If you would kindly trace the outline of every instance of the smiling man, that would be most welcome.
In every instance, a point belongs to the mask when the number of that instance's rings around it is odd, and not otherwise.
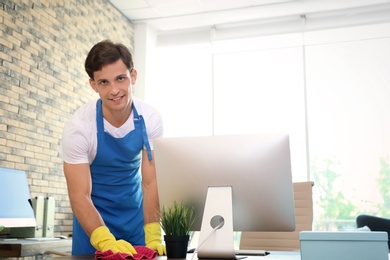
[[[119,252],[130,254],[137,254],[133,246],[145,246],[157,251],[160,255],[165,254],[165,248],[162,244],[158,210],[159,206],[155,168],[153,156],[153,140],[162,137],[163,129],[161,116],[155,109],[132,96],[132,90],[137,78],[137,73],[133,66],[132,55],[126,46],[105,40],[92,47],[85,60],[85,69],[89,77],[89,84],[99,96],[98,100],[93,100],[79,108],[64,127],[60,153],[64,163],[64,173],[66,178],[71,206],[74,213],[72,255],[94,254],[96,250]]]

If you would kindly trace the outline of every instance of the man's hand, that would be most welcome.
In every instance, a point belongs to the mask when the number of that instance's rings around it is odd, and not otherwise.
[[[116,240],[116,239],[106,226],[100,226],[93,231],[90,238],[90,242],[94,248],[101,251],[105,251],[110,250],[114,253],[120,252],[129,254],[130,255],[137,254],[137,253],[133,246],[128,242],[124,240]]]
[[[147,247],[158,252],[159,255],[166,255],[166,247],[162,244],[161,239],[161,231],[160,224],[157,222],[153,222],[145,225],[144,226],[146,247]]]

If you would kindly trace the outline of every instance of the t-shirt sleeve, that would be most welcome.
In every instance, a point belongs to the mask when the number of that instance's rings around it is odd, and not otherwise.
[[[155,110],[149,115],[148,120],[145,120],[146,129],[147,131],[149,144],[152,150],[153,150],[153,141],[156,139],[162,138],[163,134],[163,121],[160,113],[156,110]]]
[[[62,139],[60,149],[60,155],[64,162],[74,164],[89,163],[88,146],[89,148],[87,134],[85,130],[73,119],[66,124],[63,131]]]

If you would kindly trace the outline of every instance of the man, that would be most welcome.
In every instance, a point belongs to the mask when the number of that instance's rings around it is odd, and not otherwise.
[[[165,248],[161,242],[161,231],[159,223],[159,207],[155,167],[153,157],[153,140],[162,136],[163,129],[161,116],[156,110],[140,100],[132,97],[132,88],[137,78],[137,73],[133,66],[132,54],[123,44],[115,44],[108,40],[96,44],[90,51],[85,62],[85,68],[89,78],[90,86],[98,93],[100,98],[89,102],[78,109],[64,127],[61,149],[61,155],[64,161],[64,173],[66,178],[71,206],[74,213],[72,255],[93,254],[97,250],[104,251],[109,250],[131,254],[136,254],[133,245],[144,245],[165,255]]]

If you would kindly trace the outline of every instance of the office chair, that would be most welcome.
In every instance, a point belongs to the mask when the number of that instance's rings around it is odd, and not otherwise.
[[[357,228],[360,228],[366,226],[372,231],[380,231],[387,232],[390,239],[390,219],[388,218],[376,217],[376,216],[361,214],[363,215],[359,215],[356,219]],[[390,248],[390,241],[389,239],[388,244],[389,250]]]
[[[306,182],[299,182],[293,183],[294,193],[294,203],[296,227],[295,231],[291,232],[242,232],[240,244],[240,249],[253,250],[286,251],[300,251],[299,231],[312,231],[313,213],[312,187],[315,184],[311,181]]]

